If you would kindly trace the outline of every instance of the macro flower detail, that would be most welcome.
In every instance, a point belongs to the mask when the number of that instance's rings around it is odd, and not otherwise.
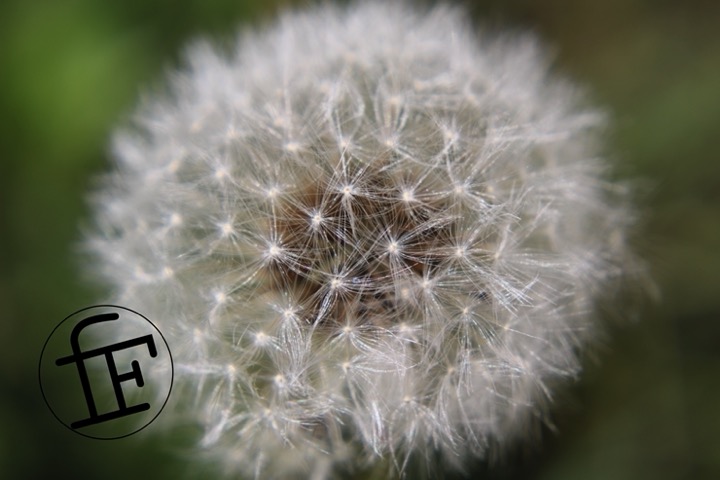
[[[547,62],[531,37],[477,37],[454,9],[439,8],[420,14],[401,4],[372,2],[346,8],[326,7],[286,14],[275,26],[243,36],[229,53],[200,42],[189,51],[187,69],[173,76],[169,96],[150,99],[138,112],[134,126],[115,136],[116,166],[94,198],[99,229],[87,240],[101,274],[115,289],[115,301],[144,313],[164,332],[173,353],[177,376],[167,428],[181,423],[199,425],[203,432],[199,448],[232,471],[260,478],[330,478],[386,459],[392,472],[403,472],[411,460],[438,458],[455,468],[522,434],[530,422],[544,419],[554,380],[578,374],[580,349],[593,338],[596,301],[615,284],[630,257],[624,237],[631,220],[621,187],[607,182],[598,144],[602,116],[584,106],[572,85],[547,73]]]

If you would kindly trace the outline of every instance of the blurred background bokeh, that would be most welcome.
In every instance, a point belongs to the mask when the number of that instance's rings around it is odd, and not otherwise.
[[[661,292],[659,301],[641,306],[635,322],[613,325],[604,344],[587,363],[583,377],[560,396],[552,417],[556,429],[545,428],[541,446],[518,448],[499,466],[478,465],[474,473],[484,478],[563,479],[645,479],[720,478],[720,2],[696,0],[478,1],[462,1],[472,18],[485,25],[535,31],[552,48],[556,70],[579,81],[613,118],[609,149],[619,177],[639,180],[642,223],[637,243]],[[142,93],[163,85],[165,73],[182,64],[182,46],[200,35],[227,41],[239,27],[269,22],[278,10],[300,3],[287,0],[106,0],[1,0],[0,5],[0,478],[151,478],[204,477],[208,471],[176,453],[184,441],[156,435],[151,428],[122,441],[94,441],[72,434],[54,419],[43,402],[37,382],[37,365],[42,346],[51,329],[69,313],[96,302],[103,292],[82,279],[76,247],[90,216],[85,198],[95,176],[109,167],[108,140],[113,127],[127,120]]]

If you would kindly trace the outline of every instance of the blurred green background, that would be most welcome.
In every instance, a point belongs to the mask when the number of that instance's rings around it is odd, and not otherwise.
[[[578,79],[613,117],[610,150],[621,178],[641,179],[643,221],[638,244],[662,293],[660,301],[641,308],[638,322],[611,328],[610,335],[577,384],[567,386],[552,415],[558,432],[545,429],[541,446],[516,448],[500,466],[477,465],[476,474],[488,478],[563,479],[645,479],[720,478],[720,123],[720,1],[613,0],[597,1],[505,1],[463,2],[474,18],[489,26],[528,29],[538,33],[554,51],[557,70]],[[256,25],[270,20],[277,10],[298,2],[234,0],[154,0],[132,1],[66,0],[3,0],[0,4],[0,416],[0,478],[151,478],[202,477],[210,470],[185,462],[173,438],[154,436],[151,428],[123,441],[92,441],[70,433],[53,418],[40,397],[36,368],[43,343],[53,327],[69,313],[96,302],[102,291],[82,280],[75,248],[90,217],[85,199],[93,177],[108,168],[108,138],[114,126],[128,118],[142,93],[163,84],[164,73],[180,64],[182,46],[199,35],[228,40],[240,25]]]

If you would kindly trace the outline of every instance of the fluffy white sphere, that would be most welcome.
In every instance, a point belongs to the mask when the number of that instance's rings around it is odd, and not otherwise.
[[[594,300],[620,274],[627,255],[624,238],[630,215],[623,209],[621,191],[603,180],[604,163],[596,147],[600,115],[581,107],[571,85],[547,74],[547,64],[531,38],[477,38],[457,11],[441,8],[417,15],[408,6],[370,2],[344,9],[326,6],[306,12],[286,14],[274,27],[242,37],[232,52],[219,52],[204,43],[191,48],[188,68],[173,77],[170,96],[152,100],[138,113],[136,127],[115,136],[116,166],[95,199],[99,229],[87,242],[116,293],[114,300],[149,316],[166,336],[175,359],[177,383],[170,419],[203,427],[202,448],[233,470],[263,478],[293,476],[324,478],[386,458],[400,472],[409,458],[436,455],[456,466],[523,432],[531,420],[543,417],[550,396],[548,382],[578,373],[578,350],[592,337]]]

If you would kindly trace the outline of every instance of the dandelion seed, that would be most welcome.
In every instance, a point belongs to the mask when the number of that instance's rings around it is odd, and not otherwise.
[[[293,153],[296,152],[300,149],[300,144],[296,142],[289,142],[284,145],[286,151]]]
[[[396,254],[398,251],[398,246],[397,242],[393,241],[388,245],[388,252],[392,254]]]
[[[226,222],[219,225],[219,228],[223,237],[231,236],[234,232],[234,230],[231,222]]]
[[[311,220],[311,224],[314,230],[321,226],[324,220],[321,214],[320,213],[316,213],[312,215]]]
[[[278,195],[279,193],[279,189],[276,187],[272,187],[268,189],[266,193],[267,198],[271,199],[275,199]]]
[[[343,197],[348,198],[352,197],[355,191],[352,185],[347,185],[343,187],[342,187],[341,191],[343,195]]]
[[[216,292],[214,295],[214,299],[216,304],[218,305],[222,305],[223,304],[227,301],[227,297],[225,293],[221,292]]]
[[[221,180],[225,179],[228,175],[228,173],[226,169],[222,168],[217,168],[219,169],[215,170],[214,176],[217,180]]]
[[[271,244],[268,249],[267,252],[267,256],[273,258],[277,257],[282,253],[282,249],[278,246],[275,244]]]
[[[260,331],[255,334],[255,344],[258,346],[264,346],[268,344],[270,340],[270,337],[266,334],[264,332]]]
[[[182,224],[183,220],[181,215],[177,213],[172,213],[170,217],[169,223],[171,227],[176,227]]]

